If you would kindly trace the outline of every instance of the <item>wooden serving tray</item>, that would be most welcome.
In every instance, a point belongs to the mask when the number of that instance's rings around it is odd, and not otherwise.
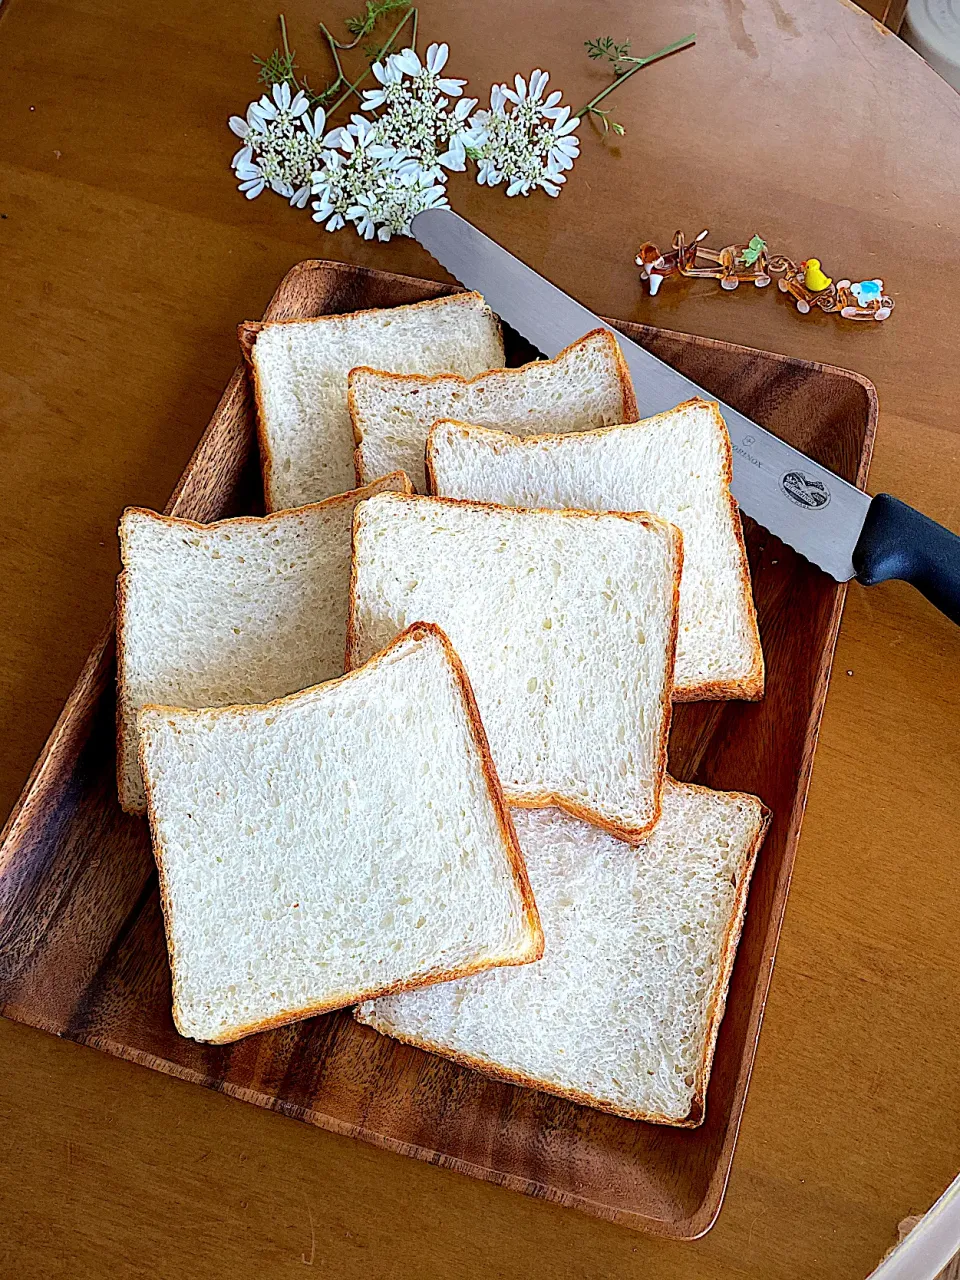
[[[759,794],[774,816],[757,866],[708,1091],[706,1121],[698,1130],[681,1130],[630,1122],[523,1088],[502,1084],[357,1025],[347,1010],[224,1046],[204,1046],[177,1036],[170,1016],[170,984],[155,873],[146,823],[119,810],[114,781],[114,651],[112,622],[80,676],[0,840],[0,1011],[11,1018],[338,1132],[665,1237],[694,1238],[710,1228],[719,1210],[733,1155],[786,900],[845,590],[750,520],[744,522],[767,669],[767,694],[762,703],[717,702],[676,706],[670,749],[670,771],[680,779]],[[618,328],[768,428],[862,488],[866,479],[877,416],[876,394],[867,380],[846,371],[694,337],[616,321]],[[262,509],[252,406],[246,374],[236,371],[166,511],[201,521]],[[448,286],[331,262],[307,261],[287,273],[264,318],[302,317],[408,303],[453,292]],[[507,332],[510,364],[532,357],[528,346]]]

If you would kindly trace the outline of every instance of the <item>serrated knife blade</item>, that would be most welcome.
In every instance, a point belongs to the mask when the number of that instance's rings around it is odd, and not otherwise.
[[[414,218],[411,231],[426,250],[464,285],[482,293],[495,312],[550,359],[593,328],[605,327],[615,333],[635,384],[638,402],[644,417],[666,410],[695,395],[713,401],[716,397],[620,333],[451,210],[444,208],[427,210]],[[733,494],[743,510],[839,581],[855,577],[853,555],[871,504],[870,497],[729,406],[720,402],[734,452]]]

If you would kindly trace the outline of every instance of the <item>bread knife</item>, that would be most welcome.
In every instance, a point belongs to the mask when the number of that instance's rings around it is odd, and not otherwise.
[[[960,623],[960,537],[894,497],[881,493],[872,498],[728,405],[720,403],[733,448],[733,493],[741,509],[840,583],[855,578],[865,586],[896,578],[909,582],[955,623]],[[614,331],[634,381],[638,400],[645,415],[659,413],[695,396],[714,401],[714,396],[616,330],[447,207],[420,212],[412,221],[411,232],[424,248],[462,284],[483,294],[493,311],[550,359],[593,328]]]

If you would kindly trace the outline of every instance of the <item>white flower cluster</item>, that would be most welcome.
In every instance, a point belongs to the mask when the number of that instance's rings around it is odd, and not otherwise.
[[[244,146],[235,154],[231,163],[240,180],[239,189],[250,199],[255,198],[269,185],[274,191],[289,198],[296,207],[305,207],[310,194],[311,178],[320,161],[324,144],[325,112],[319,107],[311,117],[307,97],[302,91],[293,96],[287,83],[273,85],[272,100],[265,95],[248,107],[246,117],[232,116],[229,121],[230,129],[243,140]]]
[[[380,141],[378,128],[362,115],[353,115],[348,125],[327,137],[339,150],[324,151],[322,168],[313,174],[314,220],[325,224],[327,230],[334,231],[353,221],[362,237],[387,241],[394,233],[408,234],[411,218],[426,208],[446,204],[444,186],[434,184],[402,150]]]
[[[403,150],[414,159],[423,174],[437,181],[443,181],[443,170],[460,171],[465,170],[466,146],[471,138],[469,116],[478,103],[476,98],[461,98],[464,80],[443,78],[440,74],[449,56],[448,45],[430,45],[424,65],[411,47],[388,57],[385,63],[374,63],[372,70],[381,87],[363,93],[364,110],[378,110],[376,126],[380,140]],[[450,98],[460,98],[453,110],[448,110]]]
[[[549,74],[536,69],[527,82],[517,74],[513,87],[493,85],[489,111],[475,111],[477,99],[462,97],[465,81],[442,76],[450,52],[446,43],[429,46],[423,63],[411,47],[372,65],[378,87],[364,92],[362,106],[366,114],[354,113],[347,125],[324,133],[327,119],[321,107],[311,114],[307,97],[283,82],[248,107],[246,117],[231,116],[230,127],[245,143],[232,160],[241,191],[251,200],[268,187],[303,208],[313,194],[313,218],[332,232],[351,222],[362,237],[389,240],[393,234],[409,234],[410,222],[423,209],[445,205],[447,171],[464,171],[468,157],[478,163],[477,182],[491,186],[506,183],[506,195],[529,194],[538,187],[555,197],[579,153],[578,124],[556,91],[543,98]]]
[[[529,85],[518,73],[512,90],[504,83],[491,88],[490,111],[478,111],[473,118],[477,139],[470,153],[478,162],[478,183],[494,186],[506,181],[506,195],[528,194],[537,187],[556,197],[579,152],[579,140],[574,133],[580,122],[578,117],[571,118],[570,107],[559,105],[562,94],[555,90],[544,100],[543,94],[549,79],[548,73],[537,69],[530,76]]]

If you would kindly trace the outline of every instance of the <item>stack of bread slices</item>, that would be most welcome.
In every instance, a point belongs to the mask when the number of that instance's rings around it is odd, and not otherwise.
[[[500,1078],[634,1119],[689,1126],[702,1121],[712,1055],[768,811],[756,797],[684,784],[667,775],[667,745],[673,701],[763,697],[764,668],[739,515],[730,493],[731,445],[716,405],[694,400],[643,422],[615,336],[592,331],[554,359],[506,370],[499,323],[478,294],[383,310],[241,326],[241,338],[255,389],[267,514],[204,525],[129,508],[119,525],[123,568],[118,584],[118,787],[124,809],[148,815],[162,894],[178,1030],[216,1044],[349,1005],[366,1026]]]

